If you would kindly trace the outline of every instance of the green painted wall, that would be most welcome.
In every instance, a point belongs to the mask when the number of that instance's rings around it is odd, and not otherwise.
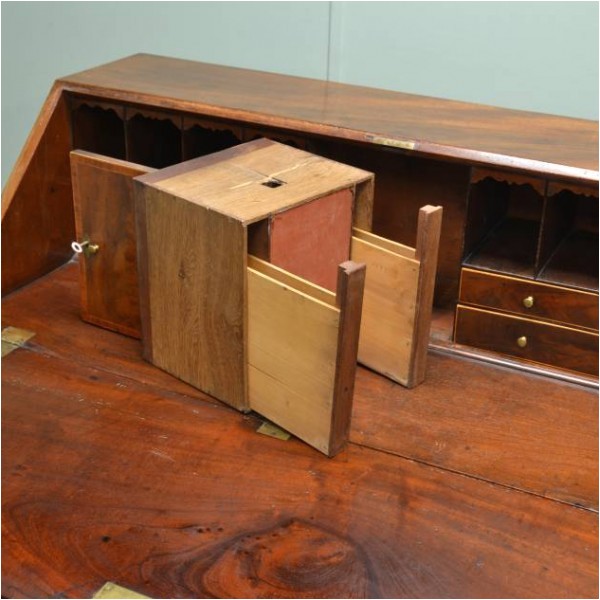
[[[591,119],[598,119],[598,2],[311,2],[2,2],[2,182],[3,186],[54,78],[138,52],[145,52],[270,71],[353,83],[415,93]]]

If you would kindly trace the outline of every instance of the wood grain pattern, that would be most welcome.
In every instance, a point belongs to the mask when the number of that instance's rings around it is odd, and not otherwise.
[[[359,369],[356,381],[351,441],[400,456],[520,490],[526,490],[541,497],[598,510],[598,396],[596,390],[477,361],[431,351],[428,360],[426,378],[419,387],[408,389],[394,384],[365,369]]]
[[[358,370],[351,436],[355,443],[332,461],[294,440],[283,442],[256,434],[258,419],[237,413],[141,360],[139,341],[88,325],[78,318],[77,265],[71,264],[3,300],[3,321],[37,331],[35,339],[3,361],[3,529],[2,594],[8,597],[90,597],[109,578],[153,597],[266,596],[274,589],[255,576],[257,568],[289,596],[376,597],[598,597],[598,524],[596,513],[569,505],[597,507],[598,402],[593,390],[437,353],[430,355],[427,379],[410,391],[364,369]],[[321,559],[318,563],[306,562],[316,551]]]
[[[210,116],[247,120],[258,124],[387,146],[408,141],[418,153],[551,174],[558,176],[598,180],[598,131],[594,122],[424,97],[342,84],[225,67],[150,55],[140,54],[60,79],[68,89],[203,113]],[[550,131],[553,139],[561,140],[560,144],[548,143]]]
[[[540,319],[546,319],[565,324],[569,324],[598,330],[598,295],[562,287],[549,285],[532,281],[527,281],[505,276],[468,269],[463,269],[462,274],[459,300],[463,303],[502,310]],[[523,303],[524,299],[532,296],[534,303],[529,309]]]
[[[203,157],[163,170],[158,174],[143,180],[168,193],[175,195],[195,204],[226,214],[246,224],[266,218],[273,214],[286,210],[339,190],[346,189],[372,177],[371,173],[333,161],[267,139],[259,139],[216,154],[211,157]],[[281,185],[266,185],[273,181],[280,181]]]
[[[257,419],[181,397],[165,398],[145,386],[118,387],[125,381],[109,373],[77,367],[75,363],[25,351],[11,355],[10,369],[3,368],[3,420],[5,451],[3,455],[3,595],[33,597],[45,596],[88,597],[108,579],[152,597],[266,596],[277,586],[286,597],[550,597],[594,597],[597,593],[597,517],[592,513],[353,445],[337,459],[329,460],[296,441],[283,442],[255,434]],[[32,369],[44,378],[35,382],[28,376]],[[115,452],[115,439],[120,440],[122,452]]]
[[[325,454],[329,454],[333,449],[330,441],[332,413],[334,406],[335,379],[338,349],[338,334],[340,326],[340,309],[315,299],[259,272],[249,268],[247,278],[248,320],[248,335],[247,342],[249,407],[302,439]]]
[[[143,185],[136,188],[136,204],[141,204],[145,222],[139,223],[143,230],[138,237],[140,260],[147,260],[147,271],[140,280],[141,307],[150,317],[142,316],[142,322],[151,322],[147,359],[157,366],[240,410],[247,410],[244,341],[244,305],[246,240],[245,229],[238,222],[151,187]]]
[[[353,260],[367,265],[365,288],[358,355],[359,362],[406,386],[409,380],[419,274],[419,261],[396,254],[387,249],[363,240],[353,237],[351,255]]]
[[[458,305],[456,314],[455,339],[457,343],[486,349],[532,361],[598,376],[598,334],[590,331],[572,328],[490,311]],[[523,336],[527,338],[527,346],[522,348],[517,345],[517,339]]]
[[[3,192],[2,201],[2,293],[6,294],[67,262],[73,254],[70,245],[75,233],[72,203],[69,161],[70,140],[68,107],[60,86],[56,84],[50,92],[32,129]]]
[[[82,317],[92,323],[140,338],[141,333],[135,228],[135,216],[132,177],[149,172],[149,168],[82,151],[73,151],[71,155],[71,163],[77,239],[88,239],[99,246],[99,251],[90,257],[80,256],[82,312]]]

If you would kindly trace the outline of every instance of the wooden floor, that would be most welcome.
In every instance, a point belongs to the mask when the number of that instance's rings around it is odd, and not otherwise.
[[[547,598],[598,597],[598,398],[594,390],[430,352],[426,383],[411,392],[363,368],[358,371],[350,446],[332,460],[296,440],[282,441],[258,434],[259,417],[240,414],[140,360],[140,343],[79,321],[77,265],[71,264],[3,300],[2,323],[37,332],[29,343],[2,359],[2,533],[2,595],[9,597],[89,597],[108,580],[153,597],[296,597]]]

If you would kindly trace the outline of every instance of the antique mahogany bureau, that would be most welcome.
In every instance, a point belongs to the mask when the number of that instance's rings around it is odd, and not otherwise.
[[[414,247],[418,209],[425,204],[442,205],[444,216],[435,293],[435,312],[431,343],[439,348],[594,385],[598,371],[598,205],[597,126],[595,122],[490,107],[141,54],[56,80],[5,189],[2,204],[2,263],[4,295],[71,259],[74,230],[69,152],[76,148],[158,169],[263,136],[376,173],[372,232]]]
[[[35,336],[3,359],[3,597],[92,597],[108,580],[152,597],[401,597],[444,598],[598,597],[598,418],[597,381],[598,140],[597,123],[144,55],[138,55],[56,81],[3,192],[2,211],[3,324]],[[131,210],[121,204],[134,177],[160,169],[187,169],[180,161],[209,161],[212,152],[256,139],[269,138],[375,173],[373,233],[416,248],[422,240],[417,215],[423,205],[443,206],[443,221],[426,377],[422,384],[409,390],[367,368],[357,367],[349,445],[333,460],[295,439],[284,441],[259,434],[266,424],[254,414],[242,414],[144,361],[135,321],[118,333],[82,321],[80,264],[71,263],[75,228],[73,192],[91,189],[102,201],[88,216],[113,237],[93,242],[116,249],[131,225]],[[136,257],[122,252],[119,274],[104,274],[111,301],[132,284]],[[89,177],[72,176],[72,157]],[[119,316],[136,314],[135,306],[119,306]]]

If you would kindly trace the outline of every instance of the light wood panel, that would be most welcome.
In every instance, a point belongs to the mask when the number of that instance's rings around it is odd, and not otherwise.
[[[96,254],[89,256],[80,255],[82,317],[89,322],[136,337],[141,336],[133,189],[132,178],[153,170],[147,167],[83,151],[73,151],[71,155],[71,164],[77,240],[87,239],[100,247]]]
[[[247,410],[244,344],[244,310],[246,230],[236,221],[136,181],[136,203],[139,208],[138,229],[138,250],[141,263],[147,264],[140,274],[141,307],[146,358],[166,371],[241,410]]]
[[[322,452],[329,454],[331,419],[334,391],[340,310],[248,267],[248,386],[250,407],[299,437]]]
[[[247,224],[342,189],[353,188],[356,184],[372,178],[371,173],[265,139],[259,139],[215,154],[206,158],[202,157],[165,169],[146,181],[166,192],[185,199],[192,203],[220,212]],[[368,200],[368,193],[361,197]]]
[[[404,385],[408,384],[412,348],[419,274],[419,261],[408,258],[354,236],[352,240],[351,255],[353,260],[367,265],[358,355],[358,361]]]

